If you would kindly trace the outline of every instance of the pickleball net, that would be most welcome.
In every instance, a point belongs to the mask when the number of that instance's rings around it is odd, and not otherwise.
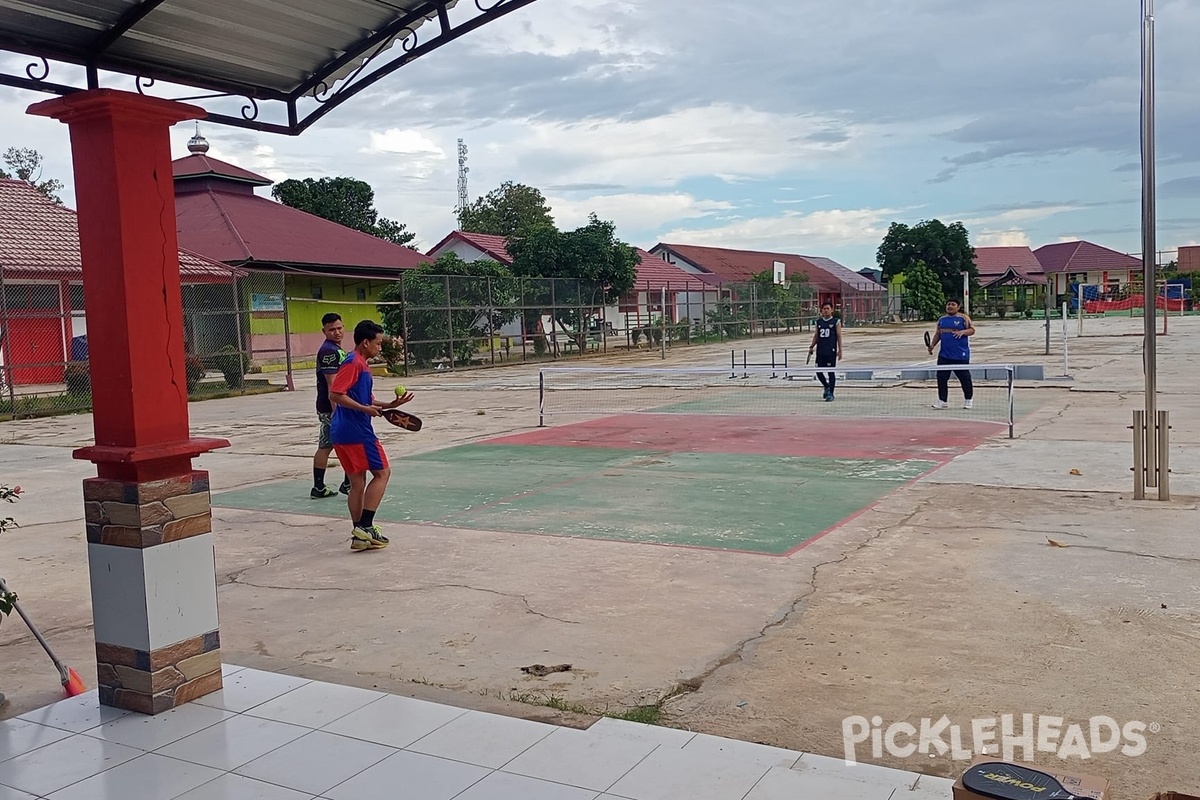
[[[929,365],[841,366],[832,369],[809,366],[782,369],[773,367],[687,368],[651,367],[543,367],[539,374],[539,427],[558,418],[636,414],[677,414],[746,417],[805,416],[819,418],[904,419],[937,419],[970,420],[1007,426],[1010,439],[1014,434],[1015,411],[1014,366],[1009,364],[984,364],[965,367]],[[962,389],[955,371],[969,369],[973,391],[971,408],[965,408]],[[826,401],[818,373],[835,374],[833,401]],[[938,409],[938,374],[947,375],[947,407]]]

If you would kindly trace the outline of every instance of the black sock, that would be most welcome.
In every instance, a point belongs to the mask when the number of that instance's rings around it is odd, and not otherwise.
[[[324,478],[326,470],[314,468],[313,470],[314,482],[314,487],[318,489],[324,488]]]
[[[372,510],[364,510],[360,519],[358,527],[365,529],[371,527],[373,524],[374,517],[376,512]]]

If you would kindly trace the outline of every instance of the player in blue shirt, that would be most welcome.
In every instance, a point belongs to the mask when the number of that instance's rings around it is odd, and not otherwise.
[[[936,332],[932,338],[928,351],[933,354],[933,348],[940,345],[937,361],[938,365],[968,365],[970,361],[969,337],[976,332],[971,319],[960,311],[959,301],[951,299],[946,304],[946,314],[938,320]],[[973,400],[973,384],[970,369],[953,370],[960,383],[964,398],[963,408],[971,409]],[[948,407],[948,385],[951,370],[940,370],[937,375],[938,401],[933,404],[933,408],[944,409]]]
[[[330,455],[333,449],[330,437],[330,426],[334,408],[329,399],[328,388],[346,355],[340,347],[344,334],[344,327],[341,316],[336,313],[327,313],[322,318],[322,332],[325,338],[316,355],[316,378],[317,388],[316,407],[319,423],[318,447],[313,460],[313,487],[310,492],[310,498],[318,499],[336,496],[337,492],[326,486],[324,481]],[[344,494],[348,494],[350,481],[346,478],[339,489]]]
[[[821,315],[815,322],[815,329],[809,352],[811,357],[815,350],[817,367],[835,367],[837,362],[843,357],[842,327],[839,319],[833,317],[832,303],[826,302],[821,305]],[[824,388],[823,399],[827,401],[833,401],[837,375],[833,372],[826,373],[818,372],[817,377]]]
[[[333,446],[350,482],[348,506],[353,523],[351,550],[378,549],[387,546],[388,540],[374,523],[374,516],[383,498],[390,475],[390,463],[373,427],[373,420],[384,410],[413,400],[413,393],[407,393],[386,403],[376,400],[373,394],[373,378],[368,360],[379,355],[384,341],[384,328],[370,320],[362,320],[354,329],[355,349],[342,363],[329,389],[330,399],[335,406],[330,433]],[[372,477],[368,484],[366,477],[368,471]]]

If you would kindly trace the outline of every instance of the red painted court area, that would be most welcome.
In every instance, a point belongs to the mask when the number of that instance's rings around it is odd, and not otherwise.
[[[947,461],[972,449],[1003,429],[995,424],[955,419],[902,419],[884,420],[796,417],[762,417],[727,419],[711,415],[661,414],[640,413],[559,426],[488,440],[484,444],[564,446],[703,453],[731,453],[822,458],[881,459]]]

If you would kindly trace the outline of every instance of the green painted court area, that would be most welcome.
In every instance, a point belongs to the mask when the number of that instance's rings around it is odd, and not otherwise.
[[[481,530],[613,540],[783,555],[864,509],[894,489],[939,465],[937,460],[804,457],[715,452],[664,452],[647,449],[485,443],[464,445],[395,460],[387,495],[375,518],[380,525],[402,522]],[[311,501],[307,482],[293,480],[215,494],[211,503],[220,507],[320,515],[346,519],[345,496]]]

